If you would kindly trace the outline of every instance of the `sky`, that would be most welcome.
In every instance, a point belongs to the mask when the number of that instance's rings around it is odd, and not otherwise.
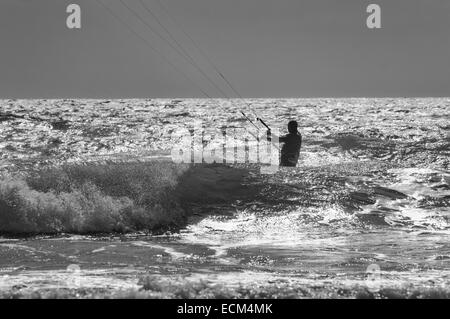
[[[95,0],[0,0],[0,98],[146,98],[243,97],[266,98],[315,97],[450,97],[450,0],[217,0],[160,0],[171,15],[165,15],[157,0],[142,0],[158,18],[157,20],[141,5],[140,0],[124,0],[128,6],[136,11],[141,20],[118,0],[100,0],[115,13],[115,17]],[[81,30],[68,29],[66,7],[72,3],[81,5]],[[371,2],[381,6],[381,29],[368,29],[366,8]],[[159,20],[189,56],[184,58],[175,50],[176,46],[158,23]],[[220,71],[235,89],[229,87],[208,61]],[[183,31],[196,41],[194,46]]]

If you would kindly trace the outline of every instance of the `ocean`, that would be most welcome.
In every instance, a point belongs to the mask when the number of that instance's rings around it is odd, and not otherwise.
[[[160,99],[106,100],[0,100],[0,296],[62,297],[127,296],[150,298],[248,297],[253,298],[332,298],[450,297],[450,98],[317,98],[313,99],[252,99],[244,100]],[[284,132],[288,121],[297,119],[303,140],[299,164],[294,168],[280,168],[270,174],[264,173],[260,165],[247,163],[179,164],[171,161],[171,150],[177,142],[172,137],[174,131],[200,121],[205,128],[240,128],[249,126],[239,110],[256,114],[272,127]]]

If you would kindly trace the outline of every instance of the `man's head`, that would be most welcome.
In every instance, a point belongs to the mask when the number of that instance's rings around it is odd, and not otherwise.
[[[289,133],[290,133],[294,134],[298,132],[298,125],[297,121],[290,121],[288,124],[288,129]]]

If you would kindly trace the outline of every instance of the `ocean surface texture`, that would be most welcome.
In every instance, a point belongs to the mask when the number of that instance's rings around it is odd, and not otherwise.
[[[1,100],[0,108],[0,296],[52,296],[59,294],[78,297],[101,296],[174,297],[396,297],[450,296],[450,98],[418,99],[344,99],[166,100]],[[170,151],[177,142],[171,138],[172,132],[200,120],[205,127],[222,129],[248,127],[239,110],[260,116],[272,127],[284,132],[288,120],[298,120],[303,139],[300,163],[296,168],[281,168],[272,174],[263,174],[258,164],[176,164],[170,160]]]

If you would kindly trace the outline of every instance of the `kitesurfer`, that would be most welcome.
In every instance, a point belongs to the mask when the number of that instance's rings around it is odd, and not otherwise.
[[[288,124],[288,134],[278,138],[279,143],[283,144],[281,151],[280,162],[280,166],[289,167],[294,167],[298,164],[299,157],[302,141],[302,137],[298,130],[298,123],[295,121],[290,121]],[[267,132],[267,137],[268,141],[272,141],[273,136],[270,129]]]

